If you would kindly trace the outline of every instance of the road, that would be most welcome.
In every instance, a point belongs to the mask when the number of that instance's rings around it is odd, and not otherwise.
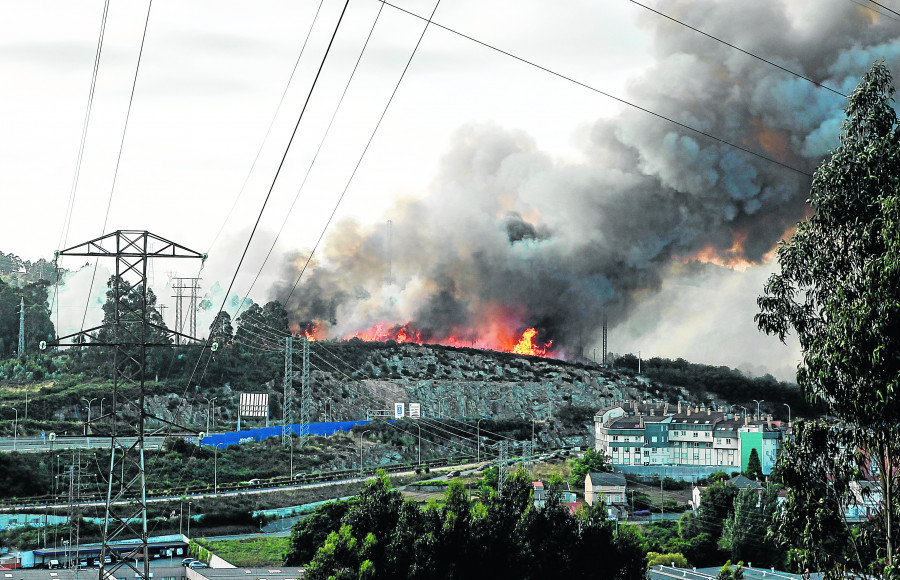
[[[49,437],[31,436],[26,437],[20,436],[16,438],[8,437],[0,438],[0,452],[41,452],[65,449],[109,449],[111,438],[107,436],[73,436],[57,437],[55,441],[50,442]],[[162,446],[166,438],[162,436],[145,436],[145,449],[151,450],[158,449]],[[122,445],[129,446],[135,442],[136,437],[119,437],[118,442]],[[179,437],[171,435],[168,437]]]

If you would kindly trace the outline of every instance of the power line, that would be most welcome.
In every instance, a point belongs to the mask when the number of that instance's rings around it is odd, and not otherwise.
[[[121,138],[118,152],[107,206],[103,224],[100,234],[101,236],[105,234],[112,201],[123,151],[125,138],[127,133],[127,129],[134,98],[137,80],[141,63],[152,5],[152,0],[149,1],[136,65]],[[83,331],[85,323],[90,297],[92,293],[98,266],[99,258],[96,258],[85,306],[81,329]]]
[[[306,100],[298,118],[281,160],[277,168],[268,191],[251,232],[246,243],[240,259],[228,288],[225,293],[222,304],[215,317],[224,310],[226,304],[241,267],[245,259],[253,238],[257,230],[263,214],[284,164],[303,117],[320,76],[350,1],[346,0],[339,18],[322,59],[307,96]],[[193,377],[197,368],[196,365],[189,379],[189,384]]]
[[[72,183],[69,201],[64,221],[64,225],[58,245],[61,249],[66,245],[77,189],[91,113],[103,43],[108,14],[109,0],[105,1],[103,10],[99,35],[96,49],[88,98],[77,157],[75,172]]]
[[[308,267],[315,252],[322,240],[361,164],[390,106],[409,67],[440,4],[440,0],[438,0],[435,5],[429,18],[417,17],[427,21],[410,56],[372,133],[330,215],[293,286],[287,297],[283,302],[283,306],[286,308],[303,275]]]
[[[811,178],[814,176],[803,170],[734,143],[683,123],[617,96],[594,87],[588,84],[511,53],[485,42],[429,19],[428,22],[446,31],[476,43],[487,48],[545,72],[626,105],[685,129],[774,164]],[[424,17],[384,0],[377,0],[391,7],[421,20],[425,20]]]
[[[900,12],[898,12],[883,5],[875,0],[867,0],[871,3],[897,16],[900,16]]]
[[[106,0],[103,11],[94,62],[88,98],[77,157],[76,166],[63,226],[57,248],[64,248],[67,241],[77,190],[83,158],[83,154],[90,120],[104,38],[110,0]],[[59,328],[59,307],[58,302],[59,270],[59,264],[56,259],[54,265],[55,271],[54,295],[51,304],[51,309],[56,305],[57,317],[56,332]]]
[[[283,231],[304,187],[329,133],[346,95],[374,31],[384,6],[381,5],[364,44],[361,50],[339,100],[334,110],[316,151],[308,167],[301,183],[278,231],[253,281],[244,296],[249,295],[261,275],[262,271],[271,255],[280,236]],[[236,312],[239,313],[245,301],[243,299]]]
[[[847,95],[839,91],[805,76],[741,48],[672,17],[635,0],[627,0],[636,5],[683,26],[738,51],[768,64],[797,77],[805,80],[819,87],[841,96],[847,99]]]
[[[888,18],[896,22],[900,22],[900,19],[894,17],[883,13],[872,7],[864,3],[867,0],[847,0],[863,8],[881,16]]]
[[[250,177],[258,161],[264,146],[268,139],[291,83],[297,70],[311,34],[320,13],[324,0],[320,0],[320,2],[305,38],[298,56],[295,62],[278,104],[265,134],[243,183],[227,215],[209,248],[212,249],[224,229],[236,206],[243,194]]]

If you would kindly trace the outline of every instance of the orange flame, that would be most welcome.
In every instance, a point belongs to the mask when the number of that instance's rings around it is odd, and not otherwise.
[[[470,347],[535,356],[547,356],[553,342],[552,340],[542,345],[534,341],[539,332],[534,328],[528,328],[520,336],[516,331],[509,328],[510,322],[504,319],[502,315],[494,313],[493,317],[487,317],[480,331],[475,329],[463,330],[464,338],[454,334],[443,336],[427,332],[423,338],[423,331],[415,328],[413,323],[386,328],[385,323],[379,323],[365,330],[357,332],[350,337],[369,342],[394,341],[398,343],[437,344],[455,347]]]
[[[533,328],[529,328],[524,331],[521,339],[513,347],[511,351],[516,354],[545,356],[548,348],[552,345],[552,340],[545,344],[543,348],[538,346],[533,343],[533,339],[537,334],[537,330]]]

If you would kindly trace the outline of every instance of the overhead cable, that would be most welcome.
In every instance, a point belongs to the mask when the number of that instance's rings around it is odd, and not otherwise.
[[[440,0],[438,0],[428,18],[416,17],[427,21],[411,54],[371,135],[330,215],[294,284],[286,299],[282,303],[286,309],[288,303],[302,278],[337,211],[373,140],[390,106],[409,67],[440,4]]]
[[[487,48],[574,84],[648,114],[664,120],[670,123],[723,144],[802,175],[812,178],[812,174],[788,164],[688,125],[595,87],[519,56],[429,19],[429,23],[446,31],[476,43]],[[393,4],[384,0],[376,0],[402,12],[424,21],[425,17]]]
[[[683,26],[742,53],[775,67],[781,70],[811,83],[819,87],[827,90],[842,97],[847,98],[846,94],[782,66],[712,35],[661,12],[653,8],[641,3],[636,0],[628,0],[632,3],[636,5]]]

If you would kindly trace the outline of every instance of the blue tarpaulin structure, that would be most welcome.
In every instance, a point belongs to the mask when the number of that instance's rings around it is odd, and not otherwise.
[[[199,445],[215,447],[220,444],[224,447],[231,445],[238,445],[243,443],[256,442],[272,437],[281,436],[284,430],[283,426],[261,428],[244,430],[232,432],[209,434],[204,437]],[[309,435],[327,436],[339,431],[349,431],[354,425],[366,425],[371,421],[362,420],[356,421],[309,423]],[[287,430],[299,436],[303,423],[287,425]],[[186,437],[187,442],[196,443],[196,437]]]

